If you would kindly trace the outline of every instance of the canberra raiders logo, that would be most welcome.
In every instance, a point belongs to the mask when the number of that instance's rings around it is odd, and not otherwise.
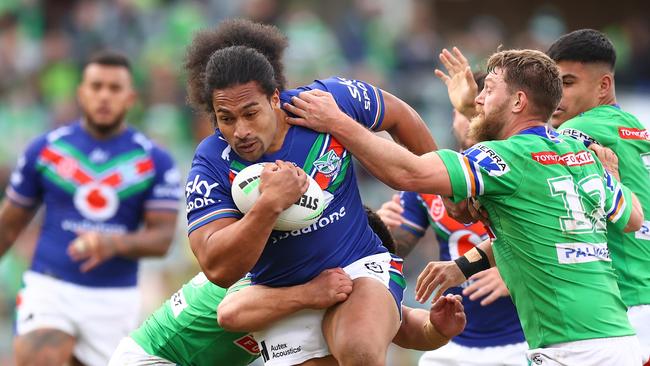
[[[313,164],[319,172],[323,173],[328,177],[337,174],[341,166],[341,158],[336,154],[334,150],[329,150],[326,154],[317,159]]]
[[[117,211],[119,204],[117,193],[114,188],[104,184],[92,182],[79,187],[76,191],[74,197],[74,202],[75,206],[83,216],[89,219],[97,221],[103,221],[112,218]]]

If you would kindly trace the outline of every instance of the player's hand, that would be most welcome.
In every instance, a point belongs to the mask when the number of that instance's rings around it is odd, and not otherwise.
[[[462,297],[458,295],[447,294],[446,296],[441,296],[435,301],[430,309],[429,316],[429,320],[431,323],[440,334],[448,338],[453,338],[459,334],[464,330],[466,323],[466,316],[462,302]]]
[[[448,74],[438,69],[434,71],[435,75],[445,83],[448,89],[448,94],[453,107],[458,111],[470,119],[476,114],[475,99],[478,94],[478,86],[473,76],[471,69],[467,60],[458,48],[454,47],[450,53],[446,48],[439,55],[439,59],[446,69]]]
[[[377,214],[386,226],[391,230],[402,225],[404,221],[403,214],[404,210],[401,204],[399,194],[393,194],[392,199],[382,204],[381,208],[376,211]]]
[[[90,271],[115,255],[116,250],[114,238],[106,235],[102,235],[96,232],[86,232],[78,235],[76,239],[71,242],[67,249],[68,255],[76,262],[86,260],[80,264],[80,271],[84,273]]]
[[[288,115],[286,119],[289,124],[298,125],[320,132],[330,132],[331,127],[349,117],[340,110],[336,102],[331,94],[327,92],[319,90],[302,91],[297,97],[291,97],[292,104],[286,103],[282,107],[287,111],[295,115],[297,117],[290,117]]]
[[[415,291],[415,295],[416,301],[423,303],[427,301],[432,294],[434,301],[443,294],[448,288],[462,284],[466,279],[461,270],[454,261],[433,261],[428,263],[417,279]]]
[[[510,294],[496,267],[494,267],[475,274],[468,279],[474,281],[466,288],[462,291],[464,296],[469,296],[469,299],[474,301],[484,297],[480,302],[482,306],[486,306],[492,303],[501,297],[508,297]]]
[[[300,198],[307,190],[309,186],[309,181],[305,172],[291,163],[278,160],[274,163],[265,164],[261,174],[259,190],[261,194],[271,198],[272,202],[275,202],[281,210],[285,210],[300,199]]]
[[[473,198],[469,198],[456,203],[455,203],[450,199],[446,197],[442,197],[442,201],[449,216],[458,221],[465,224],[468,224],[480,221],[489,226],[490,224],[489,217],[487,211],[480,205],[479,201]]]
[[[328,308],[338,303],[346,300],[352,291],[353,286],[353,282],[347,273],[342,268],[328,269],[322,272],[315,278],[303,285],[304,287],[304,295],[310,309],[323,309]]]
[[[589,144],[589,149],[594,151],[604,168],[606,170],[620,182],[619,168],[619,164],[617,156],[614,151],[609,148],[601,146],[595,143]]]

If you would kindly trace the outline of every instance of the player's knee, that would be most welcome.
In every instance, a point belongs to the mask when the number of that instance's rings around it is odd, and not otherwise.
[[[60,352],[52,347],[38,349],[20,342],[15,342],[14,347],[16,363],[17,366],[59,366],[65,364],[69,361],[69,357],[64,356],[64,352]]]
[[[46,330],[37,330],[21,336],[17,337],[14,342],[14,350],[17,366],[60,366],[69,362],[72,354],[72,350],[74,346],[74,338],[58,331]]]
[[[336,357],[338,359],[342,366],[355,366],[360,365],[369,366],[384,366],[385,364],[386,350],[381,347],[377,346],[377,343],[371,343],[364,340],[350,340],[339,347],[339,351]]]

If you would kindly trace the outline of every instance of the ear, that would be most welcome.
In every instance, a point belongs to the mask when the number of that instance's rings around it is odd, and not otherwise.
[[[606,97],[612,93],[612,89],[614,85],[613,75],[611,73],[607,73],[603,75],[602,75],[599,82],[598,87],[598,98],[602,98]]]
[[[138,96],[137,92],[133,89],[132,89],[128,97],[128,101],[127,101],[129,110],[137,101],[138,97]]]
[[[527,100],[527,95],[522,91],[517,91],[514,95],[513,103],[512,108],[512,112],[516,114],[522,112],[526,109],[528,101]]]
[[[273,108],[275,109],[279,109],[281,108],[280,99],[280,95],[279,97],[280,91],[277,89],[276,88],[270,99],[270,102]]]

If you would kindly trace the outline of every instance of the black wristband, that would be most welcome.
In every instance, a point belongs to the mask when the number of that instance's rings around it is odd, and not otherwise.
[[[465,255],[460,257],[455,260],[455,262],[459,268],[466,278],[468,278],[477,273],[490,268],[491,266],[487,254],[479,248],[476,247],[465,253]]]

